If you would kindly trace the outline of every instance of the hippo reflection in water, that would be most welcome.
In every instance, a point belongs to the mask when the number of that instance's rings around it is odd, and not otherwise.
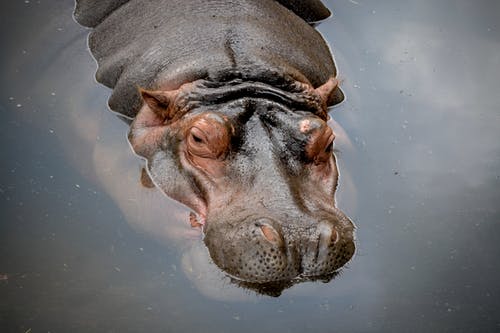
[[[204,241],[214,262],[243,285],[275,284],[288,285],[304,280],[329,279],[354,255],[353,224],[335,205],[334,198],[338,176],[332,145],[335,135],[326,122],[329,118],[327,108],[341,102],[343,97],[336,78],[336,69],[328,47],[314,27],[314,23],[328,17],[330,13],[319,0],[243,0],[237,1],[175,0],[77,0],[75,19],[82,25],[93,28],[89,38],[89,46],[98,64],[96,79],[114,90],[108,102],[111,109],[131,119],[129,140],[134,152],[147,160],[147,172],[153,183],[165,193],[193,210],[192,225],[203,225]]]

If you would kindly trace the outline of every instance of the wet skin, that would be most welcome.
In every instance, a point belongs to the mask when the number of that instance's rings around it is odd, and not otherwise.
[[[113,89],[109,104],[112,109],[132,119],[128,140],[136,154],[146,159],[148,175],[153,185],[196,212],[191,218],[191,225],[203,225],[204,239],[214,262],[231,276],[250,283],[265,283],[298,279],[313,279],[330,276],[350,259],[354,253],[353,224],[335,205],[334,198],[338,176],[337,167],[332,149],[334,134],[327,125],[328,107],[342,102],[343,95],[338,86],[335,66],[329,48],[314,27],[315,22],[328,17],[329,11],[317,0],[292,1],[252,0],[230,1],[216,0],[209,2],[198,0],[174,1],[104,0],[97,5],[93,0],[78,0],[74,17],[81,23],[94,29],[89,38],[89,46],[99,66],[96,76],[98,81]]]
[[[258,283],[324,276],[331,274],[344,265],[354,253],[352,222],[335,206],[334,197],[338,176],[337,166],[332,150],[335,135],[327,123],[326,103],[337,85],[337,80],[333,78],[317,89],[298,83],[295,97],[265,84],[251,83],[260,89],[248,90],[243,82],[230,82],[213,89],[208,82],[189,83],[174,91],[140,91],[145,102],[131,126],[129,140],[135,152],[147,159],[148,171],[154,183],[168,195],[192,208],[198,215],[197,223],[203,224],[204,240],[215,263],[231,275],[248,282]]]

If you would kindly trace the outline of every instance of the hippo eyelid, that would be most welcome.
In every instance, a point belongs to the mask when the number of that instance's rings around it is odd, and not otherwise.
[[[209,113],[207,116],[207,118],[209,118],[218,122],[221,124],[224,124],[225,122],[224,118],[219,115],[215,113]]]
[[[192,134],[193,138],[195,142],[200,143],[204,141],[199,137],[194,134]]]
[[[203,130],[195,126],[192,126],[190,130],[190,134],[196,143],[204,143],[206,140],[207,135],[206,134]]]

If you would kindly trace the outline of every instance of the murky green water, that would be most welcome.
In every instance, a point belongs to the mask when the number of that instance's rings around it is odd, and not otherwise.
[[[208,263],[200,236],[188,228],[185,209],[139,184],[140,162],[130,151],[125,139],[127,125],[105,108],[109,91],[94,82],[95,64],[86,48],[86,31],[72,21],[72,1],[4,1],[0,5],[1,66],[0,97],[2,156],[0,167],[0,332],[235,332],[394,332],[409,331],[492,332],[500,330],[500,270],[497,263],[500,256],[500,95],[497,88],[500,75],[500,4],[496,1],[325,1],[335,15],[319,27],[330,43],[338,63],[347,100],[331,113],[349,137],[337,143],[341,177],[338,204],[357,224],[357,254],[340,276],[330,283],[304,283],[288,289],[278,298],[258,295],[233,285]]]

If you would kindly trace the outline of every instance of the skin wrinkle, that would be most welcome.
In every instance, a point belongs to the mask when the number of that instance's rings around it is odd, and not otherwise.
[[[272,280],[288,278],[314,271],[315,264],[304,261],[317,259],[319,235],[316,235],[315,226],[311,223],[327,204],[328,199],[319,193],[311,192],[311,187],[304,187],[306,180],[316,175],[325,174],[326,185],[333,182],[328,180],[331,167],[318,172],[318,165],[331,165],[333,158],[315,160],[309,153],[310,162],[297,160],[298,165],[309,162],[311,170],[302,177],[292,176],[294,168],[289,168],[297,158],[289,154],[285,144],[293,134],[294,130],[300,132],[300,117],[289,124],[294,113],[290,113],[274,102],[268,102],[267,106],[251,107],[255,103],[262,104],[261,100],[250,99],[245,102],[251,112],[244,111],[246,123],[239,125],[242,131],[238,132],[237,127],[226,125],[233,122],[230,116],[220,116],[210,111],[200,112],[185,119],[166,126],[166,128],[178,128],[171,132],[178,140],[176,146],[179,166],[193,193],[205,208],[206,221],[210,221],[205,227],[207,246],[212,247],[210,240],[213,236],[213,222],[225,221],[227,228],[245,229],[245,225],[219,215],[229,207],[238,205],[245,211],[247,202],[263,202],[266,208],[263,215],[270,214],[279,206],[285,212],[283,216],[277,215],[277,219],[287,223],[298,219],[303,221],[296,228],[286,224],[282,232],[286,235],[294,235],[292,239],[285,238],[286,245],[282,250],[288,264],[275,272],[259,273],[256,281],[261,281],[263,274]],[[218,141],[222,140],[218,130],[215,136],[204,131],[214,130],[213,124],[219,124],[221,120],[226,126],[222,128],[237,128],[231,133],[243,133],[244,137],[240,144],[239,151],[233,150],[223,158],[224,163],[233,162],[241,156],[241,151],[247,151],[246,160],[253,155],[247,153],[254,150],[253,157],[259,159],[264,172],[258,183],[243,185],[242,180],[237,178],[238,171],[230,178],[230,172],[220,179],[214,176],[209,167],[198,164],[192,159],[197,151],[189,151],[189,141],[185,139],[191,133],[189,129],[195,127],[202,132],[196,133],[200,142],[196,143],[207,147],[207,152],[202,154],[204,160],[211,165],[218,162]],[[238,269],[232,266],[235,261],[223,259],[226,257],[231,258],[240,256],[238,249],[227,248],[230,243],[240,244],[244,233],[221,234],[226,250],[214,256],[214,260],[221,260],[220,265],[237,275]],[[262,189],[261,180],[275,178],[272,174],[266,175],[270,170],[265,166],[274,165],[279,167],[274,169],[279,175],[280,183],[288,187],[286,191],[278,190],[275,183],[268,184],[274,189],[269,193],[274,193],[273,197],[261,196],[245,191],[246,186]],[[309,136],[309,144],[321,147],[329,144],[330,135],[327,126],[323,124],[314,130],[315,137]],[[306,253],[296,250],[304,246],[296,244],[294,239],[303,239],[299,242],[315,253],[310,259],[301,257]],[[264,133],[269,143],[263,145],[259,132]],[[263,241],[270,241],[260,233],[261,240],[255,239],[256,245]],[[323,154],[323,149],[310,149],[315,154]],[[255,140],[262,142],[256,146],[246,144]],[[268,269],[275,270],[273,263],[267,260]],[[311,238],[317,239],[310,246],[305,240]],[[248,258],[249,262],[264,260]],[[329,252],[321,256],[329,259]],[[163,149],[169,149],[170,144],[165,144]],[[247,137],[248,132],[258,136]],[[285,207],[281,204],[292,199]],[[295,213],[287,217],[287,211]],[[251,275],[246,275],[247,279],[252,280]],[[234,140],[223,139],[227,143]],[[296,147],[302,146],[307,150],[307,145],[300,145]],[[336,213],[326,219],[331,220]],[[323,184],[320,176],[317,181]],[[334,172],[334,184],[337,176]],[[212,150],[213,156],[207,153]],[[240,212],[234,216],[241,216]],[[249,165],[246,161],[243,165]],[[250,173],[256,175],[255,171]]]
[[[106,20],[93,37],[92,50],[103,48],[99,65],[108,64],[100,73],[102,81],[107,73],[119,69],[110,103],[113,107],[130,116],[134,116],[138,105],[145,101],[131,126],[129,138],[134,151],[148,160],[148,167],[154,182],[166,193],[190,207],[209,221],[204,227],[206,244],[215,263],[222,266],[235,276],[241,273],[250,282],[265,282],[296,278],[300,275],[330,275],[350,258],[336,259],[343,247],[349,247],[349,219],[335,208],[333,195],[337,182],[337,167],[328,142],[331,136],[323,123],[328,119],[327,106],[341,102],[341,92],[337,87],[336,70],[328,48],[319,34],[302,19],[275,1],[244,0],[236,2],[218,1],[220,8],[199,0],[188,0],[181,2],[169,2],[172,11],[155,11],[151,18],[130,18],[130,22],[120,20],[119,12]],[[317,228],[322,220],[337,231],[341,241],[334,246],[324,239],[321,246],[323,262],[318,262],[320,234]],[[126,37],[131,39],[130,50],[131,58],[124,63],[117,64],[113,50],[123,50],[116,42]],[[144,12],[167,5],[163,0],[141,3],[131,0],[129,8],[120,12],[132,14],[136,5]],[[179,15],[189,9],[202,7],[206,10],[196,12],[197,24],[191,24],[192,18]],[[265,233],[251,219],[267,219],[271,228]],[[283,247],[272,246],[278,235],[283,241]],[[131,83],[143,86],[149,90],[134,91]],[[213,117],[221,116],[222,128],[215,125]],[[105,36],[106,28],[116,32],[116,36]],[[253,271],[243,269],[242,262],[253,266]],[[168,33],[179,26],[179,36]],[[127,31],[126,23],[132,25],[135,31]],[[231,6],[248,11],[241,14]],[[284,17],[282,25],[275,17]],[[275,257],[267,257],[272,248]],[[154,24],[155,31],[146,30]]]
[[[281,103],[289,106],[293,106],[299,109],[312,111],[314,115],[317,114],[322,118],[326,119],[327,115],[325,111],[324,103],[321,98],[310,85],[296,82],[292,84],[288,84],[278,88],[274,87],[262,82],[242,82],[239,80],[218,82],[212,82],[205,80],[200,80],[184,85],[179,88],[179,95],[174,103],[178,109],[188,111],[193,108],[193,105],[213,105],[238,99],[245,96],[252,97],[253,94],[258,98],[259,94],[266,97],[271,100],[276,97]]]
[[[237,64],[236,59],[235,52],[232,46],[232,45],[235,41],[234,40],[234,35],[232,31],[233,30],[228,30],[226,34],[224,45],[224,49],[226,54],[230,61],[231,66],[234,70],[235,69],[237,68]]]

